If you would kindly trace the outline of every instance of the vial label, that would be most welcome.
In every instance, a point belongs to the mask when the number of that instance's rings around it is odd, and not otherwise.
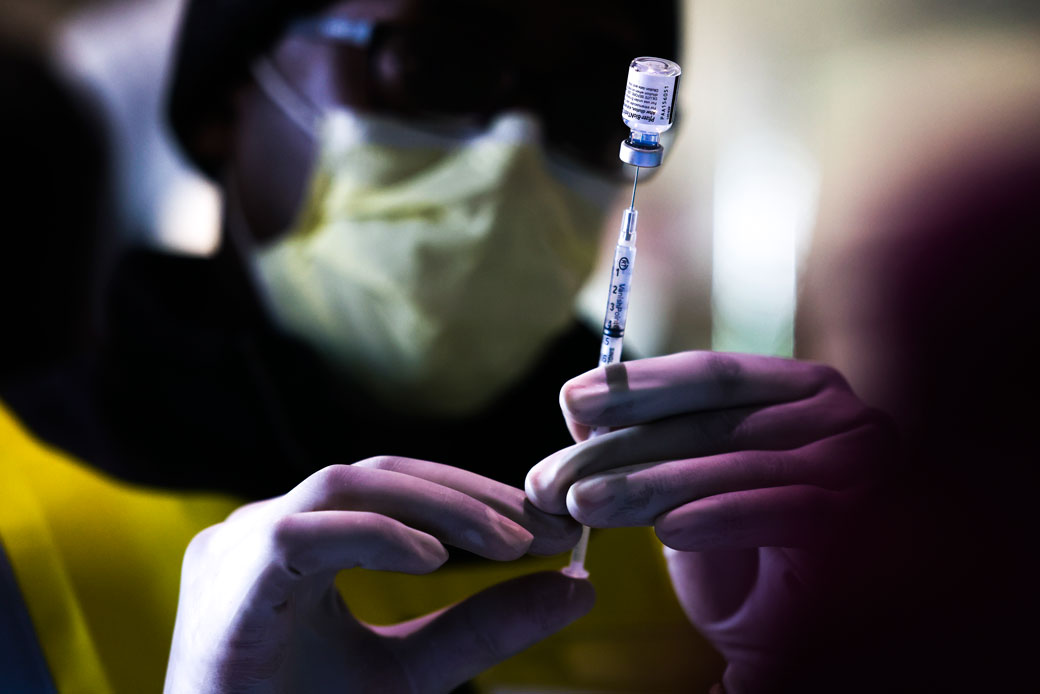
[[[624,100],[622,115],[623,119],[649,125],[672,125],[677,78],[667,77],[645,73],[630,72]]]

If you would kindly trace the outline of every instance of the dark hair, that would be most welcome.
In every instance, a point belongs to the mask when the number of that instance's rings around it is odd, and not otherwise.
[[[44,57],[33,51],[0,43],[0,99],[5,105],[0,111],[0,147],[5,209],[0,228],[0,309],[8,329],[0,343],[0,385],[73,355],[96,335],[95,315],[100,252],[107,241],[101,224],[109,194],[108,183],[107,134],[94,104],[59,76]]]

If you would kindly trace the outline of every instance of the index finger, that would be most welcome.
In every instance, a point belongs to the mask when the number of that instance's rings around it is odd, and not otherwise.
[[[580,433],[583,426],[627,426],[684,413],[790,401],[809,397],[829,385],[845,383],[840,375],[830,367],[798,360],[752,355],[691,351],[676,354],[621,363],[595,369],[568,381],[561,391],[560,402],[573,432]]]
[[[526,529],[534,536],[529,552],[538,556],[549,556],[571,549],[577,542],[581,532],[578,524],[567,515],[552,515],[544,512],[533,505],[523,491],[467,470],[422,460],[393,456],[381,456],[357,462],[353,465],[403,473],[445,486],[479,500]]]
[[[533,540],[533,535],[523,527],[482,501],[451,488],[420,478],[398,472],[359,466],[332,465],[314,474],[280,499],[275,511],[283,516],[316,511],[357,511],[374,513],[392,518],[408,526],[425,532],[448,544],[490,559],[506,561],[518,558],[527,552]]]

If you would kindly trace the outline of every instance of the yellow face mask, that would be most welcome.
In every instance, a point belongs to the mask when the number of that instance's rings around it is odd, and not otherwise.
[[[448,138],[391,121],[336,110],[324,114],[318,125],[320,152],[306,202],[294,227],[273,245],[255,252],[256,275],[272,315],[285,330],[302,338],[368,388],[373,395],[398,410],[441,415],[462,415],[486,404],[525,373],[548,341],[573,321],[573,302],[594,261],[605,204],[615,187],[575,171],[554,175],[539,149],[536,119],[520,113],[503,114],[479,134]]]

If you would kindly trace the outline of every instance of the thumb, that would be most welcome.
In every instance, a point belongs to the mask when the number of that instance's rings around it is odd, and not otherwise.
[[[409,634],[402,644],[401,659],[420,691],[448,691],[478,674],[556,632],[590,611],[595,600],[595,593],[589,581],[572,579],[558,572],[540,572],[510,580],[491,587],[439,612],[391,628],[398,635]]]

